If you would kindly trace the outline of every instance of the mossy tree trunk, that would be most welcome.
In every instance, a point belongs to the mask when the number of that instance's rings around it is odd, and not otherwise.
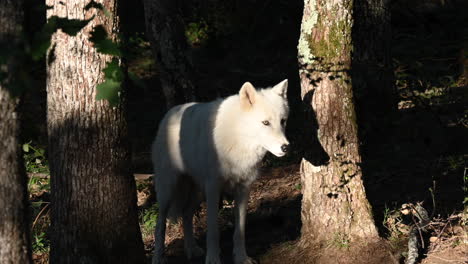
[[[301,163],[301,177],[303,185],[302,218],[303,225],[301,242],[305,245],[311,242],[329,243],[334,242],[345,244],[362,239],[371,240],[379,237],[372,217],[371,208],[366,197],[362,176],[360,145],[358,134],[360,127],[356,115],[354,78],[356,73],[351,74],[352,56],[357,44],[354,40],[352,30],[356,22],[354,8],[360,0],[340,0],[336,1],[314,0],[305,0],[304,11],[298,48],[302,97],[311,119],[306,121],[315,124],[318,141],[329,157],[328,163],[316,164],[312,158],[305,157]]]
[[[12,56],[6,59],[6,54],[1,54],[2,64],[0,64],[0,70],[2,77],[0,84],[0,209],[0,263],[31,263],[31,256],[29,238],[29,225],[27,219],[27,193],[26,176],[22,162],[19,139],[20,127],[19,118],[17,110],[17,98],[13,97],[11,87],[15,79],[15,74],[20,66],[16,57]],[[11,54],[22,49],[23,0],[0,0],[0,47],[3,51],[7,51]]]
[[[116,39],[119,28],[119,17],[117,13],[117,0],[104,0],[98,1],[111,15],[106,15],[103,11],[93,8],[85,10],[88,0],[61,1],[57,0],[47,0],[46,5],[53,7],[47,10],[47,17],[56,16],[69,19],[85,20],[94,17],[76,36],[67,35],[60,30],[53,34],[47,60],[47,89],[49,148],[52,202],[51,227],[52,231],[50,259],[50,263],[144,263],[143,245],[138,224],[136,200],[136,187],[131,171],[129,144],[125,114],[125,86],[120,95],[120,105],[112,108],[106,100],[96,100],[96,86],[104,81],[103,69],[113,57],[98,52],[89,40],[91,30],[98,25],[103,25],[111,38]]]
[[[193,81],[193,68],[188,53],[188,46],[185,31],[184,23],[180,15],[183,2],[182,0],[144,0],[145,17],[147,34],[151,44],[152,50],[157,62],[162,89],[165,96],[167,109],[175,105],[196,100],[196,90]]]

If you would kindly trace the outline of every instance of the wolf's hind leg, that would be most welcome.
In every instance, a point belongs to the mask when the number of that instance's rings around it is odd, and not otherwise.
[[[165,241],[166,221],[171,204],[173,193],[173,183],[169,181],[164,181],[169,178],[162,178],[170,174],[162,174],[157,177],[162,177],[155,180],[155,185],[157,196],[157,201],[159,208],[159,213],[156,226],[154,235],[155,237],[155,246],[152,260],[152,264],[164,264],[167,262],[165,256]]]
[[[183,214],[183,220],[184,242],[184,247],[186,254],[187,258],[190,259],[201,257],[204,253],[203,249],[198,246],[195,240],[193,232],[193,216],[197,209],[199,205],[199,201],[195,198],[193,201],[189,201],[189,204]]]
[[[159,214],[157,222],[154,237],[155,235],[155,248],[153,253],[152,264],[162,264],[166,263],[164,253],[165,234],[166,228],[166,221],[168,209],[168,204],[161,204],[160,202],[159,207]]]

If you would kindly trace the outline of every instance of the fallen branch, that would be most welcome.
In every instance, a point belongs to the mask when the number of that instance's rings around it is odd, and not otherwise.
[[[427,227],[430,221],[427,211],[422,207],[420,203],[418,203],[415,205],[411,204],[404,204],[402,212],[404,214],[411,214],[412,218],[414,224],[411,227],[409,234],[408,248],[408,252],[407,257],[404,264],[415,264],[419,256],[419,249],[422,245],[423,249],[425,247],[422,235],[422,233],[427,231],[426,227]],[[420,238],[418,241],[418,233]]]
[[[41,210],[38,214],[33,222],[31,229],[32,230],[33,230],[39,218],[40,218],[42,214],[45,210],[50,204],[51,203],[46,203],[46,204]]]

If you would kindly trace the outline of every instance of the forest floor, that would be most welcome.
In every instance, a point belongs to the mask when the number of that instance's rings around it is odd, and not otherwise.
[[[402,205],[422,203],[429,213],[431,222],[427,232],[422,232],[420,241],[425,241],[418,262],[426,264],[468,264],[468,217],[467,213],[468,167],[468,23],[466,17],[467,4],[462,1],[439,1],[407,0],[394,1],[392,8],[392,53],[394,61],[395,81],[399,96],[398,113],[388,136],[375,139],[367,156],[363,158],[364,184],[382,238],[381,247],[370,247],[357,258],[349,258],[355,247],[347,241],[332,241],[328,244],[306,252],[298,245],[301,227],[301,184],[299,172],[301,158],[300,145],[305,132],[298,113],[301,108],[300,90],[297,65],[297,49],[303,1],[280,0],[276,1],[231,1],[235,8],[230,8],[230,2],[212,12],[206,23],[197,22],[197,17],[188,18],[192,29],[190,37],[194,46],[192,54],[197,77],[196,84],[203,92],[200,99],[204,101],[236,93],[244,81],[251,81],[255,86],[264,87],[288,78],[290,86],[289,97],[292,109],[287,133],[293,146],[293,152],[282,160],[267,155],[260,178],[254,184],[249,202],[246,230],[246,241],[248,254],[262,263],[320,263],[358,263],[384,263],[378,253],[390,252],[392,261],[403,263],[406,256],[409,229],[414,223],[411,217],[405,214]],[[157,72],[148,43],[142,33],[131,38],[135,56],[129,59],[130,69],[140,77],[146,85],[129,89],[129,116],[134,172],[140,174],[152,174],[149,150],[158,123],[165,111]],[[35,263],[48,263],[48,240],[50,191],[45,147],[41,148],[33,142],[25,155],[27,168],[32,176],[29,181],[32,230],[31,234]],[[137,183],[141,229],[149,262],[154,241],[153,232],[158,214],[151,181],[138,178]],[[28,133],[23,136],[45,143],[45,87],[40,88],[27,95],[25,107]],[[231,263],[233,222],[231,201],[224,201],[220,214],[222,263]],[[166,241],[169,264],[204,263],[203,258],[188,262],[184,255],[180,224],[169,224]],[[195,232],[201,247],[205,248],[206,212],[203,207],[195,218]],[[325,258],[319,259],[324,248],[334,253],[341,259],[327,262]],[[143,23],[142,10],[135,7],[136,16]],[[144,25],[139,24],[135,26],[135,33],[144,31]],[[44,69],[38,73],[38,83],[43,83]],[[212,40],[202,41],[209,34],[217,35]],[[425,7],[417,3],[434,3]],[[216,13],[231,12],[227,15]]]
[[[252,256],[257,258],[269,250],[272,245],[296,239],[300,232],[300,206],[301,200],[299,168],[295,165],[286,167],[264,170],[259,179],[253,185],[248,207],[248,225],[246,233],[247,239],[247,247]],[[224,200],[220,211],[219,222],[221,237],[222,263],[232,263],[232,244],[233,226],[232,201]],[[166,240],[168,263],[188,263],[183,251],[183,239],[181,223],[168,223]],[[203,249],[205,245],[206,221],[206,209],[204,205],[194,218],[194,228],[196,236],[199,237],[199,244]],[[147,232],[143,231],[143,238],[150,259],[154,245],[153,228]],[[139,201],[145,208],[146,199],[151,199],[152,192],[147,187],[140,192]],[[204,258],[194,260],[189,263],[204,263]]]

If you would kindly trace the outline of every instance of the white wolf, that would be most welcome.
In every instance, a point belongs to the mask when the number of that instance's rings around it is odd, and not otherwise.
[[[220,264],[219,234],[217,221],[219,201],[222,192],[230,193],[235,199],[235,230],[233,238],[234,244],[233,255],[235,264],[250,264],[256,262],[247,256],[244,237],[246,210],[250,186],[257,176],[257,165],[268,151],[279,157],[283,156],[287,153],[289,143],[284,134],[289,110],[286,93],[288,84],[285,80],[271,88],[256,90],[249,81],[244,84],[237,95],[207,103],[190,103],[177,106],[171,109],[160,123],[157,135],[152,147],[152,155],[155,172],[155,185],[159,207],[159,216],[155,232],[156,241],[153,259],[153,264],[164,262],[164,249],[166,218],[182,217],[183,223],[185,252],[189,259],[203,255],[203,250],[197,246],[193,234],[192,217],[204,196],[207,202],[207,245],[206,264]]]

